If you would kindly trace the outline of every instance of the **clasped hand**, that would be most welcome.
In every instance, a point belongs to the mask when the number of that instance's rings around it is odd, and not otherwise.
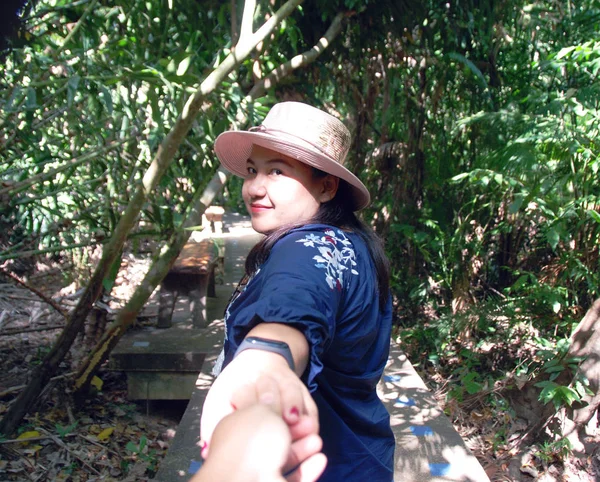
[[[325,468],[326,457],[321,453],[322,441],[319,435],[319,425],[317,408],[308,390],[299,378],[288,366],[284,358],[277,354],[256,350],[247,350],[235,358],[223,371],[213,384],[205,401],[201,421],[202,456],[206,459],[205,466],[212,471],[212,480],[281,481],[307,482],[316,480]],[[215,472],[217,466],[221,464],[221,472]],[[223,479],[218,479],[218,473],[226,475]],[[235,478],[238,470],[241,478]]]

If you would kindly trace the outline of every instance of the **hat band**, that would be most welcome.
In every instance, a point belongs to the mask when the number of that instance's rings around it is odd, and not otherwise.
[[[262,125],[252,127],[248,130],[251,132],[257,131],[266,133],[275,132],[281,133],[287,136],[293,137],[299,140],[303,143],[311,146],[317,150],[322,154],[330,158],[339,165],[344,165],[335,159],[335,157],[325,150],[320,146],[309,141],[299,136],[294,134],[287,131],[282,130],[265,126],[261,124]]]

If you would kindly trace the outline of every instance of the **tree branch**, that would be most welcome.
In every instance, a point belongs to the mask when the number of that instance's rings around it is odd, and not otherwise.
[[[51,299],[35,288],[29,285],[24,281],[14,274],[9,272],[4,269],[0,267],[0,274],[1,274],[11,279],[21,286],[22,286],[33,293],[41,299],[48,304],[64,318],[67,318],[67,313],[56,303]]]
[[[254,15],[256,7],[256,0],[246,0],[244,4],[244,8],[240,30],[239,42],[245,42],[249,38],[250,38],[253,32],[253,25]]]
[[[285,63],[280,65],[253,87],[247,96],[254,99],[264,96],[266,90],[273,86],[293,71],[306,65],[312,62],[327,49],[340,32],[344,15],[343,13],[338,13],[330,26],[322,38],[309,50],[301,54],[297,55]]]

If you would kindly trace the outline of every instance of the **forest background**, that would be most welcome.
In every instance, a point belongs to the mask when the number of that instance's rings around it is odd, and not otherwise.
[[[598,373],[584,363],[600,350],[594,328],[600,308],[592,303],[600,296],[600,206],[598,129],[600,120],[600,1],[485,1],[343,0],[313,1],[41,0],[18,3],[20,20],[2,43],[0,106],[0,260],[5,277],[27,282],[45,262],[60,264],[63,284],[84,287],[75,307],[63,314],[67,323],[3,415],[0,432],[15,434],[49,380],[60,372],[93,307],[114,289],[123,253],[141,254],[149,241],[155,247],[150,270],[121,311],[108,317],[114,322],[93,340],[91,355],[81,358],[72,382],[75,397],[81,399],[120,335],[131,325],[208,205],[214,202],[241,213],[240,182],[219,169],[212,147],[219,132],[258,124],[275,101],[300,100],[322,108],[343,120],[354,134],[349,163],[369,188],[374,201],[362,216],[383,237],[391,263],[396,336],[413,363],[438,392],[455,423],[476,424],[463,414],[472,412],[497,424],[486,446],[489,453],[535,447],[530,463],[545,470],[574,452],[590,456],[584,437],[598,406]],[[576,347],[572,336],[587,311],[585,340]],[[526,422],[520,430],[508,427],[517,417]]]

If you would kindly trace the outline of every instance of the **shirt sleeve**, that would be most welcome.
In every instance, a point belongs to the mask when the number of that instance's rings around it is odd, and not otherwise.
[[[302,332],[308,341],[310,353],[309,363],[302,378],[311,392],[317,389],[315,379],[323,368],[322,357],[335,334],[337,317],[344,294],[344,286],[353,269],[351,259],[344,259],[343,248],[351,244],[347,239],[337,239],[333,231],[297,231],[287,235],[275,244],[267,260],[260,268],[260,297],[252,308],[254,312],[254,319],[250,326],[244,327],[246,332],[260,322],[274,322],[288,324]],[[235,338],[243,337],[246,333],[234,333]],[[341,244],[345,240],[346,245]]]

